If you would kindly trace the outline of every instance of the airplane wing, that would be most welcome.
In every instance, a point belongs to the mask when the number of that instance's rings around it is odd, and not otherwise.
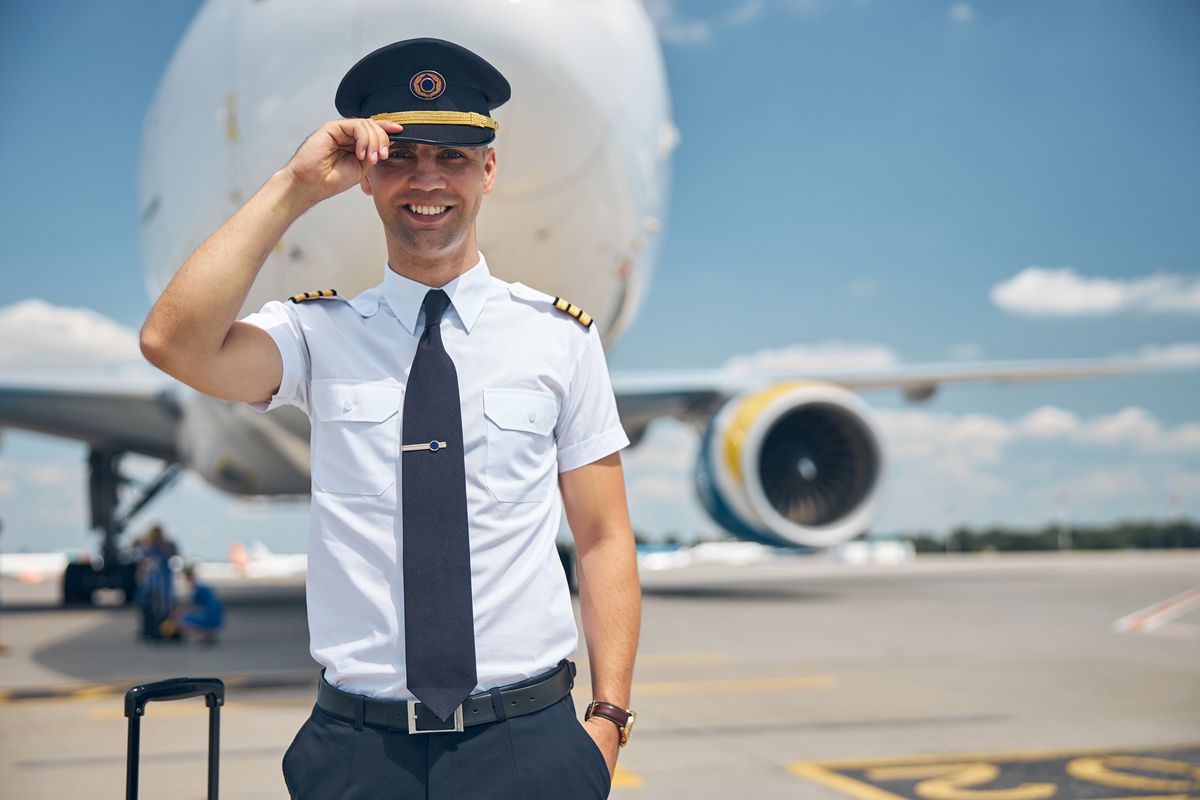
[[[897,388],[912,402],[929,399],[942,384],[972,382],[1018,383],[1095,377],[1192,366],[1150,359],[1112,359],[936,364],[849,370],[815,371],[798,374],[794,371],[697,370],[613,372],[612,381],[622,421],[636,441],[649,422],[663,415],[698,424],[705,424],[727,399],[741,392],[775,383],[800,380],[832,384],[857,392]],[[134,383],[112,379],[50,379],[43,375],[35,378],[0,376],[0,428],[10,427],[83,441],[97,449],[134,452],[169,461],[178,461],[176,429],[180,418],[179,403],[169,385],[145,381]]]
[[[991,382],[1006,384],[1099,377],[1198,366],[1190,363],[1174,363],[1144,358],[1106,358],[1065,361],[1034,360],[1009,362],[930,364],[847,370],[818,370],[799,374],[795,371],[706,370],[681,371],[613,372],[612,381],[623,425],[639,436],[649,422],[658,416],[668,416],[698,424],[705,424],[729,397],[744,391],[777,383],[799,380],[833,384],[854,392],[899,389],[906,399],[915,402],[928,400],[943,383]]]
[[[176,432],[181,417],[178,401],[170,389],[162,384],[114,379],[42,377],[0,377],[0,428],[11,427],[85,442],[96,450],[115,452],[133,452],[172,462],[179,460]]]

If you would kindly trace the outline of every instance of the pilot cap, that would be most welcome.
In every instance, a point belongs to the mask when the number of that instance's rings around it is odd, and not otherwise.
[[[349,119],[359,117],[399,122],[404,129],[400,134],[389,134],[390,141],[462,146],[482,146],[493,141],[499,126],[489,113],[509,99],[511,94],[509,83],[500,72],[478,55],[452,42],[431,38],[417,38],[391,43],[365,56],[346,73],[337,89],[335,103],[338,112]]]

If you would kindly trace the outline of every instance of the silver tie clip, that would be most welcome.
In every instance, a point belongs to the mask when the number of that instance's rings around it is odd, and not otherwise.
[[[427,443],[419,444],[410,444],[401,446],[401,451],[414,451],[425,450],[436,451],[447,447],[447,442],[434,440]]]

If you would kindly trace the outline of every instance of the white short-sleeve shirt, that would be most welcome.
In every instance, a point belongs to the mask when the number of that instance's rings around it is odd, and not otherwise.
[[[578,636],[565,577],[555,546],[562,508],[556,473],[577,468],[624,448],[630,442],[621,426],[598,331],[555,309],[551,295],[491,276],[482,254],[476,266],[442,287],[452,302],[441,323],[442,339],[458,373],[464,441],[478,691],[527,678],[549,669],[575,650]],[[381,283],[352,299],[313,299],[297,303],[273,301],[242,320],[266,330],[278,346],[284,366],[280,390],[267,402],[247,404],[261,412],[286,404],[300,407],[311,420],[312,487],[308,549],[307,598],[311,653],[335,686],[375,697],[412,699],[406,685],[402,562],[403,542],[399,452],[406,378],[424,325],[422,304],[429,287],[388,270]]]

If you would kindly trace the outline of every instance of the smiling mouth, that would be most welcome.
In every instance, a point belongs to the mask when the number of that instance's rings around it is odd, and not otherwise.
[[[453,207],[448,205],[429,205],[405,204],[404,207],[410,216],[423,220],[435,220],[446,216]]]

